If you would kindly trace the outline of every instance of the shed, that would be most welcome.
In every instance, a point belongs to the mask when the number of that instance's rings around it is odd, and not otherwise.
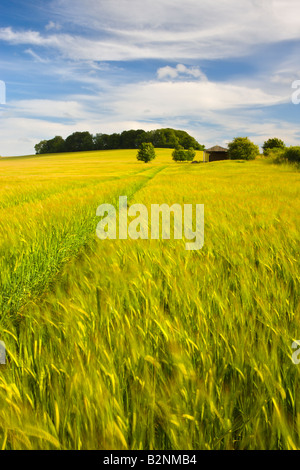
[[[209,149],[206,149],[206,151],[209,155],[209,160],[210,162],[223,160],[227,160],[228,158],[228,149],[224,148],[220,146],[215,146]]]

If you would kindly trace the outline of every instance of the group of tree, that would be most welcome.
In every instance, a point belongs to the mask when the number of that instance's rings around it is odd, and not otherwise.
[[[274,157],[279,161],[287,161],[300,163],[300,146],[295,146],[287,147],[283,141],[277,138],[269,138],[262,146],[264,155]],[[253,160],[260,154],[259,147],[250,141],[248,137],[238,137],[228,144],[228,158],[232,160]],[[177,162],[193,161],[196,154],[195,149],[191,147],[187,149],[180,145],[176,145],[172,155],[173,160]],[[152,143],[143,143],[141,146],[137,156],[137,159],[147,163],[155,158],[155,151]]]
[[[177,145],[172,153],[172,157],[174,161],[178,162],[193,161],[194,157],[196,156],[196,152],[194,148],[190,147],[189,149],[184,149],[184,147],[180,145]],[[137,160],[147,163],[151,161],[156,158],[155,149],[152,143],[142,143],[137,153]]]
[[[196,140],[185,131],[168,128],[149,131],[145,131],[141,129],[124,131],[121,133],[106,134],[100,133],[93,135],[88,132],[75,132],[65,139],[60,136],[57,136],[49,140],[44,140],[35,145],[36,154],[72,152],[95,150],[133,149],[139,149],[142,143],[151,143],[156,148],[174,148],[181,145],[184,149],[194,148],[196,150],[203,150],[204,146],[199,144]]]
[[[254,160],[259,153],[259,147],[249,140],[248,137],[236,137],[228,146],[228,158],[234,160]],[[177,145],[172,153],[172,159],[177,162],[184,162],[193,161],[196,155],[195,149],[191,147],[187,149],[180,145]],[[142,144],[137,156],[137,159],[146,162],[146,163],[152,160],[155,156],[154,148],[152,144]]]
[[[281,140],[276,138],[272,138],[265,142],[263,146],[263,152],[266,157],[270,157],[274,159],[279,162],[282,161],[286,161],[294,163],[300,163],[300,146],[294,146],[286,147],[285,143]]]
[[[296,146],[286,147],[285,143],[281,139],[273,137],[265,141],[262,147],[263,151],[263,155],[267,157],[272,157],[279,161],[300,162],[300,147]],[[251,160],[256,158],[259,153],[259,148],[252,142],[248,138],[242,137],[238,137],[233,140],[228,146],[228,157],[231,159]]]

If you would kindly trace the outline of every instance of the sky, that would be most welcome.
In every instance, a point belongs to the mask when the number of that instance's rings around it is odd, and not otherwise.
[[[145,0],[2,0],[0,6],[0,155],[5,156],[34,154],[34,145],[40,141],[59,135],[65,138],[75,131],[88,131],[92,133],[112,133],[132,129],[148,130],[166,127],[185,130],[208,148],[214,145],[225,146],[236,137],[248,137],[260,147],[267,138],[279,137],[288,145],[300,145],[300,106],[292,103],[293,83],[300,78],[300,0]],[[4,83],[6,91],[5,104],[3,97]]]

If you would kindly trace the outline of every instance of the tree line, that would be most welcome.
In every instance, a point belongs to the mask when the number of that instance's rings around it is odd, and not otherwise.
[[[138,149],[144,143],[151,143],[156,148],[176,148],[180,146],[184,149],[192,148],[196,150],[204,150],[205,146],[200,144],[191,136],[186,131],[167,128],[158,130],[145,131],[141,129],[124,131],[121,133],[106,134],[100,133],[93,135],[87,131],[83,132],[75,132],[64,139],[60,135],[48,140],[43,140],[35,145],[36,154],[75,152],[97,150],[134,149]]]

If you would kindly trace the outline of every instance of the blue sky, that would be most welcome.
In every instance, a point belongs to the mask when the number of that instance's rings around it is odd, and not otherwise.
[[[205,146],[225,145],[236,136],[248,136],[260,147],[266,139],[277,136],[290,145],[300,144],[300,106],[292,104],[292,83],[300,78],[300,5],[298,0],[195,0],[50,0],[41,1],[11,0],[0,4],[0,79],[6,83],[6,103],[0,105],[0,152],[1,156],[33,154],[36,142],[59,135],[66,137],[74,131],[113,133],[129,129],[169,127],[186,130]]]

